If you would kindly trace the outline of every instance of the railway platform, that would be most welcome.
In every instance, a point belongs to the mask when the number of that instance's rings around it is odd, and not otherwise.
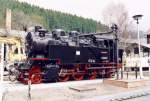
[[[117,101],[124,101],[126,98],[126,101],[131,100],[131,101],[136,98],[149,97],[150,93],[150,88],[149,86],[145,87],[129,88],[127,88],[119,87],[103,83],[103,79],[96,79],[98,80],[93,80],[77,81],[61,82],[57,83],[53,83],[41,84],[31,85],[31,101],[74,101]],[[28,85],[25,85],[18,82],[12,83],[8,81],[5,81],[3,85],[3,101],[27,101],[28,99]],[[82,88],[80,89],[86,88],[88,89],[93,88],[93,90],[89,90],[79,91],[69,88]]]

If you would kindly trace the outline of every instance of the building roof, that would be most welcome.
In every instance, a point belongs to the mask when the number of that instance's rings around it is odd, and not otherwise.
[[[9,31],[9,32],[4,29],[0,29],[0,36],[8,36],[19,37],[24,38],[26,34],[26,32],[18,30],[13,30]]]
[[[150,27],[145,33],[146,35],[150,35]]]

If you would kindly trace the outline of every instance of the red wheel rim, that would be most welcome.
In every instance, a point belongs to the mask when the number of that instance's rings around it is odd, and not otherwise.
[[[34,73],[31,79],[31,81],[33,84],[37,84],[41,83],[41,75],[34,75]]]
[[[72,76],[74,80],[80,81],[78,80],[83,80],[84,76],[84,74],[78,73],[80,70],[81,65],[79,64],[77,64],[75,70],[75,71]]]
[[[33,66],[29,72],[29,79],[30,79],[32,84],[37,84],[41,83],[42,80],[41,71],[40,67],[36,66]]]
[[[59,76],[59,80],[60,82],[64,82],[69,80],[69,75],[62,75],[64,76]]]
[[[93,71],[89,76],[89,78],[90,80],[95,79],[96,79],[97,74],[96,71]]]
[[[77,81],[79,80],[83,80],[84,76],[83,74],[74,74],[73,76],[74,80],[78,80]]]

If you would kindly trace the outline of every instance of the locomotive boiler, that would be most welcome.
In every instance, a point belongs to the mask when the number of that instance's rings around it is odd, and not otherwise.
[[[110,31],[101,33],[94,33],[82,34],[76,31],[70,31],[69,33],[65,33],[65,31],[61,29],[55,29],[50,32],[43,28],[39,26],[35,26],[34,30],[29,32],[27,32],[26,41],[26,53],[28,58],[26,62],[23,66],[19,66],[19,71],[21,72],[19,77],[18,80],[25,83],[30,79],[32,83],[37,84],[37,83],[46,82],[55,82],[60,81],[62,82],[70,80],[79,80],[88,79],[105,78],[112,77],[114,74],[117,68],[120,68],[119,62],[121,62],[121,52],[117,47],[117,40],[116,33],[118,28],[115,24],[114,26],[112,26]]]

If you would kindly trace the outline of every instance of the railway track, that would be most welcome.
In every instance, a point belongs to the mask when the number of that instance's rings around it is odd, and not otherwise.
[[[150,93],[140,93],[142,94],[137,94],[126,97],[119,98],[115,99],[111,99],[110,101],[125,101],[138,98],[146,96],[149,96],[150,94]]]

